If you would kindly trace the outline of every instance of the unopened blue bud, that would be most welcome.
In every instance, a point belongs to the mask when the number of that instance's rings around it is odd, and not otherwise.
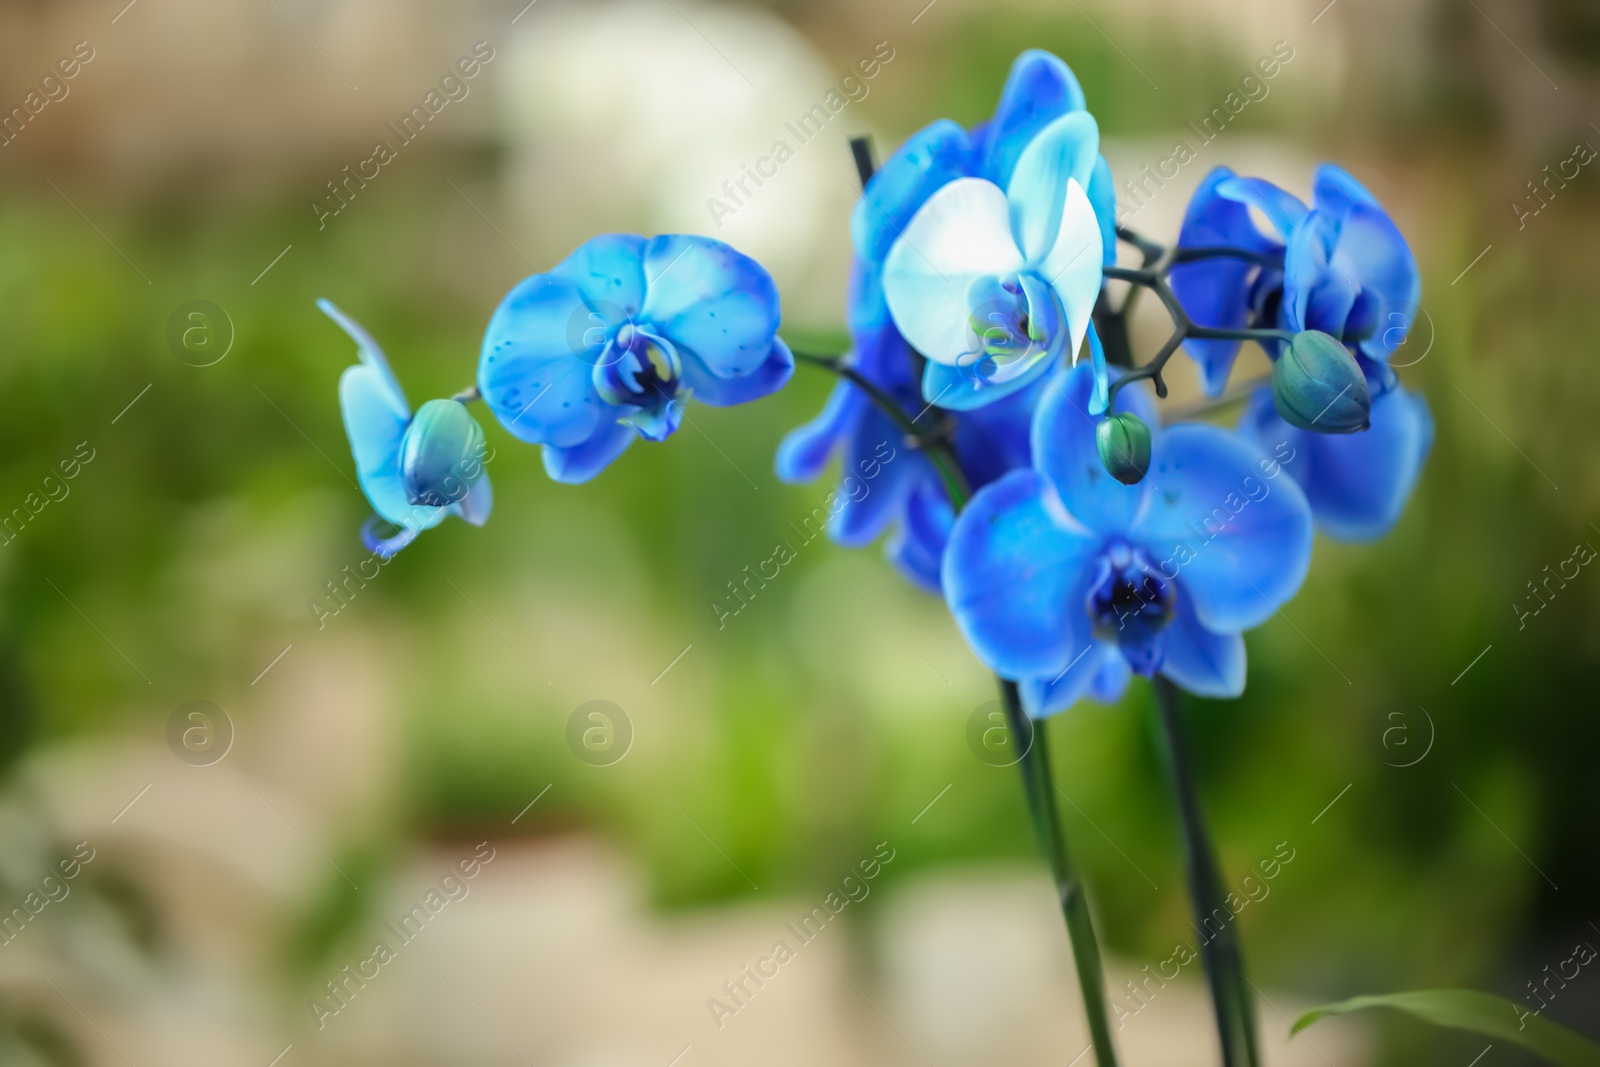
[[[1151,432],[1149,427],[1133,413],[1123,413],[1109,416],[1096,425],[1096,444],[1103,466],[1119,482],[1130,485],[1136,484],[1143,479],[1148,469],[1151,455]]]
[[[1273,398],[1277,411],[1286,422],[1301,429],[1325,433],[1352,433],[1368,429],[1371,404],[1370,392],[1362,370],[1347,348],[1329,334],[1319,331],[1306,331],[1298,334],[1276,362],[1272,377]]]
[[[403,484],[411,504],[441,507],[461,501],[483,474],[484,433],[462,403],[447,399],[436,399],[426,403],[416,412],[401,441],[399,461]]]

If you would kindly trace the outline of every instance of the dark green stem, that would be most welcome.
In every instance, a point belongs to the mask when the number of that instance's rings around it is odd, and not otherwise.
[[[1184,263],[1216,258],[1233,258],[1244,259],[1261,266],[1277,266],[1278,262],[1277,258],[1268,254],[1230,246],[1204,246],[1174,249],[1170,258],[1163,267],[1163,272],[1169,272],[1175,266]],[[1146,267],[1151,264],[1147,260]]]
[[[969,499],[970,491],[950,443],[950,429],[943,419],[931,426],[921,426],[903,411],[893,397],[863,375],[841,357],[794,352],[795,360],[826,369],[844,379],[860,390],[904,433],[908,444],[922,451],[934,466],[944,485],[955,510],[959,512]]]
[[[1200,951],[1213,999],[1224,1067],[1255,1066],[1258,1062],[1254,1005],[1246,989],[1238,932],[1233,914],[1226,906],[1221,875],[1204,824],[1181,719],[1181,696],[1175,684],[1158,675],[1154,680],[1165,752],[1181,816],[1187,877],[1200,940]],[[1218,925],[1214,934],[1207,936],[1208,922]]]
[[[1102,288],[1093,311],[1093,321],[1104,348],[1108,365],[1127,368],[1133,365],[1131,342],[1127,325],[1130,302],[1126,299],[1120,308],[1112,306],[1108,290]],[[1140,288],[1134,288],[1131,294],[1139,292]]]
[[[1166,254],[1166,248],[1160,244],[1146,238],[1129,228],[1118,226],[1115,231],[1117,238],[1133,246],[1139,251],[1143,261],[1143,267],[1148,269]]]
[[[1021,704],[1016,682],[1000,679],[1001,692],[1012,737],[1017,745],[1026,746],[1020,762],[1025,793],[1039,845],[1049,862],[1068,932],[1095,1055],[1099,1067],[1115,1067],[1117,1061],[1108,1018],[1100,953],[1084,888],[1070,862],[1054,795],[1056,791],[1049,760],[1045,720],[1029,721]]]
[[[1104,273],[1107,278],[1126,281],[1138,286],[1151,289],[1162,301],[1174,323],[1174,331],[1150,361],[1113,381],[1109,389],[1109,400],[1114,402],[1117,393],[1129,383],[1143,379],[1151,380],[1159,397],[1165,398],[1168,390],[1161,372],[1185,339],[1216,339],[1290,342],[1294,336],[1291,332],[1274,329],[1232,329],[1205,327],[1195,324],[1177,299],[1162,269],[1105,267]],[[1220,253],[1227,251],[1238,252],[1242,255],[1254,255],[1243,250],[1225,250],[1205,249],[1200,251]]]

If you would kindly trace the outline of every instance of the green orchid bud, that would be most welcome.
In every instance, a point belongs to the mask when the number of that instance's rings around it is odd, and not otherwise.
[[[1273,398],[1277,411],[1285,421],[1300,429],[1325,433],[1352,433],[1368,429],[1371,404],[1369,388],[1360,366],[1346,347],[1326,332],[1306,331],[1298,334],[1276,362],[1272,377]]]
[[[436,399],[426,403],[416,412],[401,441],[399,463],[403,484],[411,504],[441,507],[461,501],[483,474],[484,432],[462,403],[447,399]]]
[[[1151,452],[1151,432],[1149,427],[1133,413],[1123,413],[1106,417],[1096,426],[1096,444],[1102,463],[1107,471],[1119,482],[1129,485],[1137,484],[1143,479],[1149,467]]]

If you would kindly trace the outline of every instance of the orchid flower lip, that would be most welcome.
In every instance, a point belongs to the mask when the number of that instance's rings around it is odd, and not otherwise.
[[[959,354],[954,366],[975,389],[1012,382],[1023,376],[1062,347],[1064,321],[1059,297],[1033,273],[1015,271],[975,278],[967,289],[969,350]]]
[[[1158,575],[1144,551],[1117,537],[1107,540],[1091,559],[1088,586],[1082,608],[1087,618],[1088,632],[1094,640],[1117,648],[1128,665],[1139,675],[1152,676],[1162,667],[1166,648],[1165,631],[1174,618],[1177,593],[1176,584]]]
[[[595,365],[592,376],[594,388],[603,399],[617,409],[619,421],[634,427],[644,438],[660,441],[675,432],[681,422],[684,405],[690,391],[682,384],[683,364],[676,348],[670,341],[630,322],[624,322],[607,345],[606,351],[618,353],[615,358]]]

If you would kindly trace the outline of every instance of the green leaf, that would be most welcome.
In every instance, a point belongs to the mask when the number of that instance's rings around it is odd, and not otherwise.
[[[1501,997],[1470,990],[1427,990],[1358,997],[1312,1009],[1300,1017],[1290,1030],[1291,1037],[1324,1017],[1381,1007],[1402,1011],[1436,1025],[1470,1031],[1519,1045],[1563,1067],[1600,1067],[1600,1045]]]

